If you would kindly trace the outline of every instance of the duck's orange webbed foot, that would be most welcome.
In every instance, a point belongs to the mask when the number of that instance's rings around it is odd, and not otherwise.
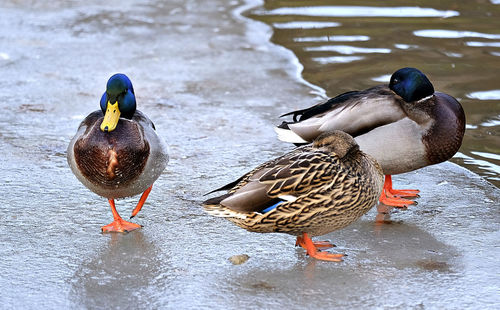
[[[388,197],[385,193],[384,191],[383,191],[378,201],[386,205],[395,207],[404,208],[408,206],[416,203],[415,201],[402,198],[398,197]]]
[[[342,257],[345,255],[341,254],[334,254],[326,252],[318,251],[314,254],[307,254],[310,256],[316,259],[328,261],[337,262],[341,262],[343,261]]]
[[[101,227],[102,232],[106,233],[109,232],[122,232],[126,233],[131,231],[142,227],[141,225],[129,222],[124,220],[120,218],[120,219],[115,220],[111,223],[107,225]]]
[[[418,197],[419,190],[408,189],[406,190],[397,190],[392,188],[392,179],[390,175],[386,175],[384,184],[382,192],[379,201],[384,204],[389,206],[400,207],[407,207],[408,205],[417,204],[415,201],[402,198],[403,197]]]
[[[417,197],[415,198],[421,197],[417,194],[421,191],[414,189],[407,189],[401,190],[393,189],[387,189],[387,191],[391,194],[396,197]]]
[[[319,251],[316,247],[332,247],[333,245],[329,242],[313,242],[306,233],[303,233],[302,236],[297,237],[296,245],[298,245],[306,249],[308,255],[316,259],[329,261],[340,262],[342,261],[343,254],[334,254],[326,252]]]
[[[111,223],[107,225],[101,227],[102,232],[123,232],[125,233],[142,227],[141,225],[129,222],[122,219],[116,210],[115,204],[113,199],[108,200],[108,201],[111,207],[112,213],[113,213],[114,221]]]

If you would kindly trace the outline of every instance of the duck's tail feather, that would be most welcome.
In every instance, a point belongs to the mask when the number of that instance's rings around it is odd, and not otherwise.
[[[203,196],[205,196],[214,193],[214,192],[226,190],[226,191],[231,189],[239,183],[245,176],[243,176],[234,181],[221,187],[204,194]]]
[[[291,143],[300,144],[309,143],[298,135],[287,127],[283,129],[283,123],[282,125],[275,127],[274,128],[275,132],[277,133],[278,139],[282,141]]]

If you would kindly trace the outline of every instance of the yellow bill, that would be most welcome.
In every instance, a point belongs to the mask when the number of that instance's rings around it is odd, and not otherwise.
[[[109,132],[113,131],[116,127],[120,117],[120,111],[118,107],[118,101],[117,101],[113,104],[111,104],[108,100],[106,112],[103,121],[101,124],[100,129],[105,132]]]

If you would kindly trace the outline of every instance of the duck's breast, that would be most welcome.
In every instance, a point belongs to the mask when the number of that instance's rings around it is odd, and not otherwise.
[[[111,132],[102,132],[99,127],[103,118],[99,118],[92,124],[85,128],[83,133],[74,139],[70,145],[72,154],[70,165],[78,179],[92,191],[107,198],[118,198],[136,195],[148,188],[150,184],[141,184],[140,177],[144,171],[150,155],[151,148],[148,142],[144,137],[144,129],[136,122],[120,118],[117,128]]]
[[[435,92],[435,102],[430,112],[435,121],[429,130],[422,138],[426,148],[426,158],[429,165],[439,163],[450,159],[459,149],[461,145],[465,130],[465,114],[461,105],[455,98],[444,93]]]

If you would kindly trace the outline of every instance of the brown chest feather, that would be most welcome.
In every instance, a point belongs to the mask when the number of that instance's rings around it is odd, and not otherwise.
[[[435,92],[436,103],[432,108],[432,113],[437,120],[430,129],[428,134],[422,138],[426,147],[427,153],[427,160],[429,164],[436,164],[450,159],[459,149],[461,145],[465,130],[465,125],[466,121],[464,112],[460,104],[452,97],[443,93]]]
[[[143,171],[149,155],[150,147],[148,143],[144,138],[143,128],[134,122],[120,120],[115,130],[111,132],[102,132],[99,128],[100,121],[95,122],[93,126],[89,127],[83,136],[76,141],[74,148],[75,159],[79,169],[84,177],[93,183],[112,188],[118,185],[125,185],[135,180]]]

